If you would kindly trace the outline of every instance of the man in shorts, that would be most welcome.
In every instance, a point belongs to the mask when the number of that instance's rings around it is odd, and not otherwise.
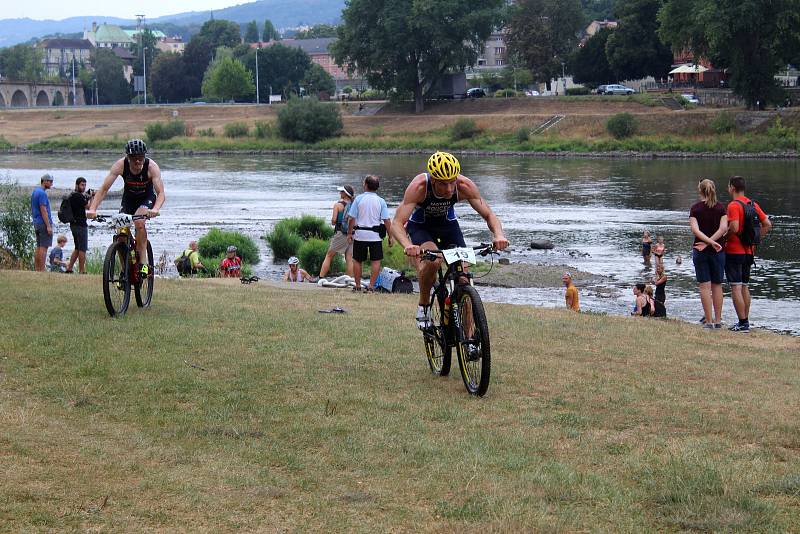
[[[362,261],[371,260],[371,278],[367,290],[372,290],[379,274],[383,257],[383,245],[379,227],[383,225],[387,234],[392,229],[387,205],[384,199],[378,196],[376,192],[379,187],[379,180],[377,176],[369,175],[364,180],[364,193],[355,197],[349,212],[348,240],[353,243],[353,270],[355,281],[354,291],[361,291]]]
[[[750,271],[754,261],[754,247],[743,244],[740,238],[744,224],[744,210],[742,203],[747,204],[751,201],[745,194],[745,181],[743,177],[735,176],[729,180],[728,191],[733,200],[728,204],[727,211],[728,228],[726,236],[725,251],[725,272],[727,281],[731,288],[732,298],[739,322],[728,329],[735,332],[748,333],[750,329],[749,318],[751,299],[749,289]],[[755,201],[753,205],[758,215],[761,226],[762,239],[772,227],[770,220]]]
[[[36,247],[34,261],[34,267],[35,271],[44,272],[46,267],[47,249],[52,246],[53,238],[53,223],[49,200],[45,191],[53,187],[53,177],[49,174],[44,174],[40,180],[40,186],[34,189],[31,198],[31,212],[34,228],[36,240]]]
[[[122,175],[124,182],[124,187],[120,212],[132,215],[146,215],[150,218],[157,216],[165,200],[165,194],[160,169],[156,162],[146,157],[147,148],[143,140],[133,139],[128,141],[125,148],[126,156],[116,161],[112,166],[102,185],[93,198],[86,212],[87,218],[94,218],[98,207],[117,178]],[[134,221],[137,259],[139,263],[139,275],[144,278],[150,274],[147,259],[147,233],[144,219]]]
[[[79,268],[79,273],[86,274],[85,262],[88,249],[88,228],[86,216],[86,208],[93,192],[86,193],[87,180],[82,177],[77,177],[75,185],[75,189],[71,194],[69,198],[73,219],[70,225],[74,243],[74,249],[69,260],[66,272],[72,274],[74,265],[77,260]]]
[[[345,273],[348,277],[353,275],[352,256],[352,245],[347,236],[349,223],[348,222],[349,211],[354,197],[354,190],[352,186],[348,185],[338,186],[340,199],[334,204],[331,217],[331,223],[334,228],[334,234],[330,241],[329,248],[323,261],[318,278],[325,278],[330,269],[331,263],[336,254],[343,254],[345,258]]]
[[[455,204],[466,200],[486,222],[492,234],[492,242],[496,250],[504,250],[509,245],[499,220],[483,198],[478,188],[472,180],[460,174],[460,163],[452,154],[437,151],[429,159],[427,165],[428,172],[417,175],[406,189],[402,202],[396,212],[392,227],[394,239],[403,246],[407,256],[418,258],[422,251],[466,246],[454,209]],[[422,329],[431,327],[430,304],[430,293],[442,260],[434,261],[417,261],[417,265],[420,293],[417,320],[418,327]]]

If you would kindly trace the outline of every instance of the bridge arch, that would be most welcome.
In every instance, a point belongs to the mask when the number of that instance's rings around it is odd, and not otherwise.
[[[20,90],[16,90],[12,96],[11,103],[11,107],[29,107],[29,102],[27,96]]]
[[[71,106],[75,105],[74,94],[72,91],[69,91],[68,98],[68,105]]]
[[[2,92],[0,92],[0,108],[5,108],[6,106],[6,102],[3,96]]]
[[[54,95],[52,105],[55,106],[63,106],[64,104],[64,98],[63,93],[59,90],[57,90]]]
[[[49,98],[47,94],[44,90],[40,90],[36,97],[36,107],[46,107],[50,105]]]

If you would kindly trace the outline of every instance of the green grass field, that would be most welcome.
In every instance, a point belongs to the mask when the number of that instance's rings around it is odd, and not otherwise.
[[[414,323],[415,299],[410,296],[360,295],[338,290],[301,291],[228,280],[158,280],[152,309],[131,309],[125,318],[111,320],[104,309],[99,277],[0,271],[0,532],[65,531],[138,532],[432,531],[655,532],[691,530],[797,532],[800,524],[800,341],[759,330],[748,335],[704,331],[695,325],[502,305],[487,305],[493,345],[492,381],[487,398],[468,398],[456,368],[448,379],[430,375]],[[322,315],[317,311],[339,305],[349,310],[347,315]]]

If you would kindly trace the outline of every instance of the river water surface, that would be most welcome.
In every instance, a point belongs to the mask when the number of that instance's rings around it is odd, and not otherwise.
[[[653,278],[652,268],[643,265],[639,250],[643,229],[666,238],[667,304],[670,315],[694,321],[702,315],[692,268],[688,210],[696,198],[698,178],[715,179],[722,202],[729,201],[725,188],[729,177],[736,174],[746,177],[749,191],[771,217],[775,226],[760,249],[751,287],[753,298],[751,324],[800,335],[800,164],[796,161],[650,160],[560,160],[478,157],[462,158],[463,172],[473,179],[501,220],[513,245],[511,261],[562,264],[609,277],[607,282],[580,289],[582,309],[617,314],[627,314],[632,305],[631,284]],[[160,218],[149,225],[156,256],[165,251],[172,257],[213,226],[240,231],[258,239],[280,218],[309,213],[328,219],[338,184],[349,183],[358,187],[365,172],[382,176],[380,193],[392,209],[398,205],[408,181],[424,167],[424,156],[292,155],[178,156],[154,155],[161,167],[168,197]],[[34,185],[45,171],[55,175],[57,188],[70,188],[77,176],[86,176],[90,188],[98,188],[114,157],[106,155],[36,155],[0,155],[0,180]],[[544,306],[563,306],[563,289],[480,289],[486,300]],[[457,211],[468,242],[485,241],[490,237],[484,223],[467,205],[458,205]],[[277,277],[281,267],[273,265],[268,246],[261,240],[263,262],[255,269],[259,275]],[[90,247],[105,247],[110,241],[109,231],[97,228],[90,233]],[[531,239],[549,238],[557,247],[551,251],[528,250]],[[734,321],[733,307],[726,293],[725,321]],[[119,201],[108,201],[102,208],[113,209]],[[679,254],[684,260],[680,266],[675,261]]]

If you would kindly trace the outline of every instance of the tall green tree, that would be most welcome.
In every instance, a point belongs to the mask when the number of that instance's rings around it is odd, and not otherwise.
[[[98,90],[98,104],[128,104],[131,102],[132,94],[131,86],[125,78],[123,73],[124,66],[122,60],[116,56],[112,50],[105,48],[99,48],[95,50],[94,64]]]
[[[526,66],[532,73],[535,81],[547,82],[562,75],[562,63],[566,63],[579,42],[579,35],[585,24],[585,17],[580,0],[521,0],[512,8],[508,24],[507,44],[513,60]]]
[[[663,0],[618,0],[616,7],[618,27],[608,38],[606,49],[609,64],[620,79],[638,79],[650,76],[658,78],[666,76],[670,69],[673,57],[672,51],[661,40],[658,34],[658,13],[663,4]]]
[[[255,93],[255,87],[253,83],[251,74],[241,62],[230,57],[224,57],[210,65],[203,82],[202,92],[205,97],[216,98],[225,101],[249,101]]]
[[[309,94],[316,94],[323,92],[333,95],[336,91],[336,86],[334,78],[318,64],[312,63],[306,72],[301,84]]]
[[[143,54],[145,58],[147,71],[152,66],[156,58],[161,51],[157,47],[158,40],[150,29],[144,28],[137,37],[135,44],[131,48],[131,53],[137,58],[133,62],[133,69],[134,75],[139,76],[143,75],[145,67],[143,63]],[[148,72],[148,81],[150,77]]]
[[[659,32],[663,40],[671,45],[674,50],[690,49],[697,58],[704,57],[712,61],[715,67],[728,68],[730,85],[734,92],[743,98],[749,108],[763,108],[766,102],[778,102],[782,95],[774,77],[790,61],[797,58],[800,47],[800,0],[666,0],[658,16],[660,24]]]
[[[203,77],[212,59],[217,48],[221,46],[232,48],[237,46],[241,41],[239,25],[234,22],[223,20],[210,20],[205,22],[199,32],[193,36],[187,45],[184,52],[184,58],[186,70],[186,84],[190,93],[194,96],[200,96]]]
[[[189,90],[185,83],[186,75],[186,69],[182,54],[173,53],[165,53],[159,55],[154,62],[149,76],[152,90],[156,100],[160,102],[180,103],[185,101],[193,96]]]
[[[594,87],[616,81],[617,77],[607,60],[606,48],[608,40],[614,30],[607,28],[603,28],[586,41],[583,46],[577,49],[570,60],[570,70],[573,75],[574,82]]]
[[[591,20],[600,20],[613,19],[614,15],[614,0],[581,0],[582,5],[588,19]]]
[[[295,38],[300,39],[327,38],[336,37],[337,33],[336,26],[327,24],[319,24],[311,27],[309,30],[301,31],[296,34]]]
[[[264,25],[262,35],[262,39],[267,42],[273,40],[279,40],[280,37],[272,22],[268,19],[264,21]]]
[[[350,0],[342,13],[343,24],[337,28],[338,39],[331,48],[337,63],[346,66],[351,71],[358,69],[375,89],[413,92],[416,112],[423,112],[425,95],[434,88],[442,75],[452,70],[459,70],[474,65],[493,29],[500,26],[505,0],[440,0],[423,2],[418,0]]]
[[[247,24],[245,30],[243,39],[245,43],[252,43],[259,42],[259,32],[257,22],[254,20]]]
[[[280,44],[275,44],[258,50],[259,84],[259,93],[267,94],[270,86],[274,94],[280,93],[287,97],[293,93],[298,93],[300,86],[312,64],[310,57],[301,48],[291,47]],[[249,49],[242,55],[237,56],[244,64],[250,72],[255,73],[255,49]]]
[[[36,82],[45,79],[45,71],[43,61],[43,54],[42,50],[25,44],[20,44],[12,47],[0,49],[0,75],[11,80]]]

